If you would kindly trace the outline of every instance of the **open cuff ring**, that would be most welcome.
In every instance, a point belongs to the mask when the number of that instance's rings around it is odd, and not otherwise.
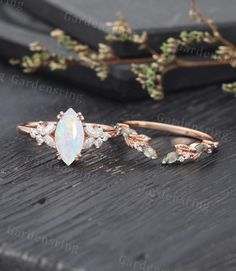
[[[151,159],[157,159],[157,152],[150,146],[150,142],[151,138],[143,134],[139,134],[133,129],[130,127],[135,127],[151,129],[179,134],[197,139],[200,141],[189,145],[179,144],[175,146],[176,150],[174,152],[168,153],[161,163],[166,164],[171,164],[177,162],[183,162],[189,160],[195,160],[200,157],[203,153],[211,153],[218,148],[218,142],[213,139],[210,135],[203,133],[199,131],[183,127],[155,122],[141,121],[127,121],[123,123],[119,123],[114,126],[84,122],[84,118],[81,113],[77,113],[71,108],[64,113],[62,111],[57,117],[59,121],[50,121],[30,122],[22,124],[17,127],[19,131],[28,134],[37,141],[38,145],[46,144],[57,151],[57,156],[59,160],[63,160],[68,166],[81,158],[83,152],[93,147],[100,148],[104,143],[110,139],[122,136],[128,146],[141,152],[147,157]]]

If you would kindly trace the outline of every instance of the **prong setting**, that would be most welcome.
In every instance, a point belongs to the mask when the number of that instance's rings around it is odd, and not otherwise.
[[[85,119],[82,113],[80,112],[78,112],[77,115],[79,119],[83,122]]]
[[[64,113],[62,110],[57,116],[58,121],[59,120],[63,117]]]
[[[82,158],[82,155],[78,155],[75,160],[78,161]]]

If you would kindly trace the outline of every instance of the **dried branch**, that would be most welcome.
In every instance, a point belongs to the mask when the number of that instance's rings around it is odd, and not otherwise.
[[[102,80],[106,79],[109,73],[109,68],[111,65],[124,64],[131,64],[132,70],[135,75],[137,80],[153,99],[160,100],[164,98],[164,93],[163,80],[166,75],[173,70],[181,67],[188,68],[207,66],[225,65],[229,65],[236,69],[236,46],[223,37],[215,23],[211,20],[205,18],[197,5],[196,0],[192,0],[192,4],[190,12],[191,18],[198,23],[205,24],[210,28],[211,32],[205,31],[182,31],[178,37],[170,37],[163,43],[158,51],[151,47],[146,31],[140,34],[134,33],[132,29],[122,13],[118,13],[119,20],[107,23],[108,26],[112,28],[112,33],[105,38],[110,42],[132,42],[138,44],[140,50],[145,50],[150,53],[150,57],[146,58],[130,59],[120,59],[113,51],[110,45],[98,44],[98,52],[96,52],[87,45],[82,44],[72,38],[59,29],[54,30],[51,34],[52,37],[56,38],[59,45],[69,52],[72,55],[68,57],[58,55],[51,52],[38,42],[31,43],[29,47],[34,54],[30,56],[26,56],[19,60],[12,59],[10,64],[20,65],[25,73],[35,72],[38,69],[47,67],[51,70],[64,70],[73,65],[81,64],[86,65],[95,71],[98,77]],[[178,57],[178,51],[180,47],[187,47],[196,44],[201,44],[203,43],[220,45],[212,56],[212,60],[200,61],[186,61]],[[236,90],[235,83],[223,85],[223,91],[235,94]]]
[[[208,26],[211,30],[215,38],[221,43],[232,48],[234,50],[236,50],[236,46],[229,41],[224,38],[221,34],[217,26],[214,22],[213,20],[207,19],[204,17],[199,8],[196,0],[192,0],[192,7],[190,11],[190,17],[198,23],[204,24]]]

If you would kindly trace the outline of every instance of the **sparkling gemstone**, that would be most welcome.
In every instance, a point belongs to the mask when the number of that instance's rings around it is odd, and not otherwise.
[[[184,155],[179,157],[179,161],[182,162],[185,160],[191,159],[189,158],[191,157],[189,153],[185,153],[181,155]]]
[[[66,111],[66,112],[59,121],[56,129],[55,136],[56,147],[63,161],[68,165],[70,165],[80,154],[82,150],[84,142],[84,130],[83,125],[81,121],[77,116],[76,112],[71,108]]]
[[[39,145],[43,144],[44,142],[44,140],[42,136],[40,135],[36,135],[36,140]]]
[[[51,136],[47,135],[44,137],[44,142],[49,146],[53,148],[55,148],[55,144],[54,140]]]
[[[208,148],[206,144],[199,144],[196,146],[196,150],[200,152],[204,152],[207,151]]]
[[[34,138],[36,137],[37,133],[36,129],[31,129],[30,134],[31,137]]]
[[[130,128],[123,128],[121,129],[121,133],[124,137],[128,137],[132,135],[132,134],[136,134],[138,133],[134,130]]]
[[[108,133],[104,133],[102,140],[105,142],[109,139],[109,137]]]
[[[219,142],[214,142],[213,144],[214,148],[218,148],[219,146]]]
[[[100,138],[96,139],[96,141],[94,143],[94,145],[97,147],[95,148],[100,148],[102,146],[103,142],[104,141]]]
[[[48,124],[45,128],[45,133],[49,135],[49,134],[53,133],[56,127],[55,124],[49,123],[51,124]]]
[[[96,140],[92,137],[91,137],[87,139],[86,139],[83,146],[84,149],[88,149],[92,147],[95,141]]]
[[[165,164],[172,164],[178,161],[179,157],[178,153],[174,152],[169,152],[171,153],[168,153],[166,157],[163,159],[162,163]]]
[[[184,163],[185,159],[189,159],[182,156],[180,156],[178,160],[182,163],[183,161]],[[189,155],[188,157],[190,157]]]
[[[104,133],[102,128],[97,128],[96,130],[95,128],[96,134],[97,136],[102,137],[104,136]]]
[[[155,150],[151,147],[150,146],[146,146],[143,148],[143,152],[145,156],[151,159],[155,159],[157,158],[157,154]]]
[[[135,149],[138,150],[136,151],[143,152],[143,150],[142,146],[140,146]]]
[[[98,134],[96,134],[96,130],[94,129],[92,125],[87,125],[85,128],[85,132],[90,136],[94,137]]]
[[[137,149],[141,147],[139,140],[138,142],[134,142],[133,145],[135,149]]]
[[[43,135],[47,134],[46,133],[45,130],[45,126],[44,125],[40,125],[40,123],[37,127],[37,129],[36,129],[38,134]]]

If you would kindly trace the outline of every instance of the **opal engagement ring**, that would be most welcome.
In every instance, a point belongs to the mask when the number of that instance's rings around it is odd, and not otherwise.
[[[202,132],[184,127],[156,122],[142,121],[128,121],[111,126],[102,124],[90,123],[85,122],[82,113],[77,113],[71,108],[64,112],[60,112],[57,117],[59,121],[48,121],[30,122],[22,124],[17,127],[20,132],[28,134],[37,141],[38,145],[45,144],[57,151],[57,158],[64,161],[69,166],[75,161],[80,159],[85,151],[93,147],[100,148],[103,144],[105,142],[112,138],[123,137],[128,146],[142,153],[147,157],[151,159],[157,159],[157,153],[150,145],[151,138],[143,134],[138,134],[133,128],[133,127],[157,130],[182,135],[196,139],[199,141],[188,145],[181,144],[175,145],[175,151],[169,152],[162,161],[162,164],[182,163],[182,162],[195,160],[204,154],[210,154],[217,149],[219,144],[212,136]]]
[[[153,150],[149,144],[150,138],[144,135],[139,135],[126,124],[119,123],[114,126],[90,123],[85,123],[82,113],[77,113],[71,108],[64,113],[61,111],[57,117],[59,121],[48,121],[30,122],[22,124],[17,127],[19,131],[28,134],[37,141],[38,145],[46,144],[57,151],[57,158],[64,161],[68,166],[81,158],[83,152],[91,148],[91,147],[100,148],[108,139],[115,138],[119,136],[123,136],[126,142],[131,148],[135,148],[151,159],[156,159],[157,155],[154,149]]]

